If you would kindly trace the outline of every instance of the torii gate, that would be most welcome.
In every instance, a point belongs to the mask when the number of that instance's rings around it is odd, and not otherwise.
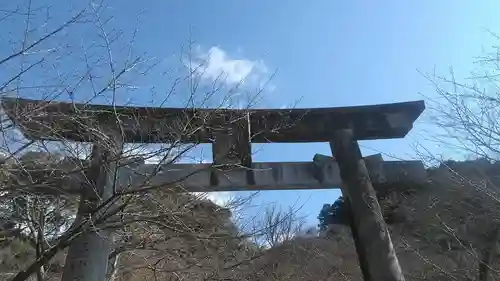
[[[34,140],[63,140],[94,142],[92,165],[99,167],[100,159],[120,154],[123,143],[166,143],[179,139],[184,143],[212,143],[214,165],[232,166],[231,171],[216,171],[206,164],[173,164],[150,179],[149,184],[163,184],[181,179],[182,191],[220,191],[243,190],[300,189],[341,187],[343,193],[349,201],[353,215],[351,227],[364,279],[375,281],[399,281],[404,280],[370,177],[358,145],[357,140],[401,138],[406,135],[425,108],[423,101],[352,107],[301,109],[271,109],[241,110],[219,109],[190,109],[143,107],[126,107],[41,101],[7,97],[2,99],[2,106],[9,117],[27,138]],[[268,163],[253,163],[251,156],[251,143],[270,143],[329,142],[338,166],[333,160],[318,167],[316,162]],[[80,272],[78,276],[88,281],[100,281],[106,270],[104,255],[88,253],[84,263],[93,268],[93,272]],[[153,172],[150,164],[137,167],[120,169],[119,184],[135,185]],[[102,185],[99,196],[105,199],[110,193],[109,179],[111,171],[97,168],[91,180]],[[106,134],[111,142],[105,146],[95,141]],[[105,243],[87,234],[89,243]],[[189,129],[190,134],[179,135],[180,128]],[[82,250],[70,248],[68,256]],[[80,181],[77,174],[75,180]],[[197,170],[201,173],[192,173]]]

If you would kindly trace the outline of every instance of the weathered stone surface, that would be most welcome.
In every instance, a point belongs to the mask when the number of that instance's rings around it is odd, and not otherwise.
[[[213,133],[221,131],[220,120],[225,120],[228,125],[238,121],[245,112],[249,117],[249,130],[252,142],[257,143],[280,142],[330,142],[332,130],[351,128],[355,129],[355,135],[357,140],[400,138],[405,136],[411,129],[413,123],[425,108],[424,101],[419,101],[377,105],[327,108],[289,109],[257,109],[247,110],[135,107],[129,107],[64,103],[4,97],[1,104],[9,117],[28,138],[37,139],[59,140],[63,138],[76,141],[90,140],[101,122],[119,119],[125,134],[125,142],[165,142],[180,141],[188,143],[211,143],[215,138]]]
[[[143,186],[160,186],[164,188],[171,188],[180,192],[184,191],[197,192],[226,191],[261,190],[325,189],[339,188],[342,183],[337,163],[327,156],[326,160],[309,162],[281,162],[253,163],[251,169],[234,167],[230,169],[219,169],[211,164],[177,164],[163,165],[136,163],[136,162],[120,167],[117,185],[121,188],[137,188]],[[86,162],[76,159],[68,158],[52,165],[49,170],[45,164],[31,167],[24,166],[19,168],[15,166],[5,169],[11,180],[20,184],[30,185],[30,190],[45,192],[63,192],[76,193],[81,182],[87,181],[83,172],[87,166]],[[384,162],[379,156],[366,156],[370,175],[375,186],[380,186],[388,184],[396,184],[403,187],[407,184],[425,184],[427,180],[425,168],[420,161],[396,161]],[[252,173],[252,182],[249,182],[248,173]],[[218,181],[213,182],[214,176]]]

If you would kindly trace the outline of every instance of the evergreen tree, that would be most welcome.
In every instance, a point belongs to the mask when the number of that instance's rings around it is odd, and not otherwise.
[[[324,204],[317,218],[318,218],[319,222],[318,227],[320,231],[322,231],[326,230],[327,226],[329,225],[329,221],[328,221],[331,216],[330,214],[331,210],[331,205],[329,204]]]
[[[349,222],[349,210],[347,210],[344,198],[341,196],[332,204],[324,204],[318,216],[319,224],[318,226],[321,232],[322,231],[326,230],[328,225],[335,224],[347,225]]]

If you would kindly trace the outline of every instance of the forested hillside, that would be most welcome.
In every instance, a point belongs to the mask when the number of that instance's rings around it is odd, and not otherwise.
[[[323,224],[318,236],[300,235],[269,247],[262,247],[244,237],[231,220],[231,212],[211,202],[188,194],[172,194],[158,191],[137,199],[131,207],[139,214],[150,214],[161,208],[168,208],[173,217],[156,216],[157,222],[155,227],[146,221],[130,224],[118,231],[113,240],[113,250],[109,257],[109,278],[116,280],[182,280],[187,277],[191,280],[248,280],[362,280],[351,235],[344,219],[338,216],[345,216],[342,201],[338,200],[328,215],[334,217],[319,219]],[[494,277],[500,269],[498,246],[498,206],[495,195],[497,190],[494,182],[485,179],[494,179],[498,165],[477,161],[470,162],[450,162],[428,170],[429,182],[426,186],[400,187],[396,186],[384,187],[386,191],[379,199],[402,267],[408,280],[487,280],[478,278],[488,275]],[[70,195],[63,196],[27,194],[18,194],[13,190],[2,198],[2,232],[0,258],[0,269],[5,279],[31,263],[36,259],[40,247],[50,247],[58,237],[58,228],[71,224],[76,207]],[[45,277],[57,281],[64,265],[65,250],[62,250],[43,267]],[[32,153],[22,159],[24,167],[52,161],[47,155]],[[45,226],[45,232],[41,234],[31,232],[41,221]],[[16,167],[16,161],[7,161],[3,164],[5,172]]]

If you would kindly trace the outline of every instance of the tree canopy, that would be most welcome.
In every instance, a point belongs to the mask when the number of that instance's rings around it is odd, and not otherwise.
[[[343,196],[341,196],[332,204],[324,204],[318,216],[319,224],[318,226],[321,232],[327,229],[328,225],[334,224],[347,225],[349,221],[348,218],[348,211],[346,207],[345,201]]]

